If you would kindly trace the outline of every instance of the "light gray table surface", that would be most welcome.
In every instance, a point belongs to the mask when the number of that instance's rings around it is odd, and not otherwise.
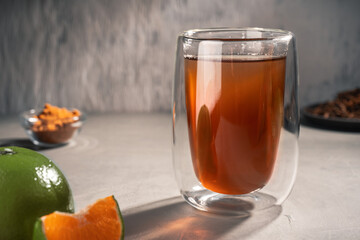
[[[194,209],[184,202],[179,194],[172,167],[171,142],[171,117],[167,114],[99,114],[88,116],[87,121],[79,136],[72,142],[62,147],[39,151],[54,161],[66,175],[72,189],[77,210],[82,208],[105,196],[114,195],[118,201],[125,221],[125,239],[268,239],[360,239],[360,133],[349,133],[323,130],[306,127],[301,127],[299,143],[300,153],[298,172],[296,182],[291,195],[282,207],[275,207],[255,214],[246,218],[228,217],[204,213]],[[22,144],[30,146],[25,133],[16,117],[2,117],[0,119],[0,144]]]

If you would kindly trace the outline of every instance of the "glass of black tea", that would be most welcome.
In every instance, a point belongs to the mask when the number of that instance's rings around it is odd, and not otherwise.
[[[251,28],[216,28],[214,29],[197,29],[184,32],[178,38],[175,75],[173,89],[172,113],[173,121],[173,161],[176,178],[182,195],[189,204],[200,210],[227,214],[244,215],[282,203],[288,196],[294,183],[297,168],[299,124],[297,59],[294,33],[275,29]]]

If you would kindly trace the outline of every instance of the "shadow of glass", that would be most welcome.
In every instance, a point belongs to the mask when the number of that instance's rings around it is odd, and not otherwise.
[[[56,148],[61,147],[66,145],[67,144],[52,146],[50,147],[40,146],[33,144],[29,139],[23,138],[15,138],[11,139],[0,139],[0,147],[5,147],[12,146],[21,147],[37,151],[41,151]]]
[[[236,236],[245,237],[266,226],[280,215],[281,211],[281,207],[274,207],[257,213],[252,215],[242,216],[217,215],[197,210],[189,205],[180,197],[176,197],[156,202],[128,210],[123,213],[125,228],[125,239],[160,239],[214,239],[218,239],[225,235],[231,231],[236,231]]]

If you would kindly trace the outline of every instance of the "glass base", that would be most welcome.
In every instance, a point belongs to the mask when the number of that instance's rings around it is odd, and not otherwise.
[[[47,148],[52,148],[64,146],[68,144],[71,140],[71,139],[68,140],[63,142],[55,143],[49,143],[41,141],[39,139],[36,134],[32,131],[31,130],[27,130],[26,132],[30,138],[31,141],[34,145]]]
[[[216,193],[205,189],[195,191],[187,191],[181,192],[184,199],[192,206],[202,211],[217,213],[217,214],[243,216],[251,215],[253,212],[266,209],[273,206],[277,205],[277,199],[270,195],[264,193],[256,192],[251,193],[242,195],[228,195]]]
[[[34,139],[31,139],[32,143],[35,145],[42,147],[48,148],[52,148],[64,146],[68,144],[70,142],[68,141],[69,142],[59,143],[46,143],[38,141]]]

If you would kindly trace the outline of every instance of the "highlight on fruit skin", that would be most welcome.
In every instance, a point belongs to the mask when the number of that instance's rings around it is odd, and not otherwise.
[[[110,240],[115,240],[124,239],[124,228],[123,219],[117,202],[113,195],[99,200],[85,209],[75,214],[56,212],[44,216],[37,220],[34,227],[34,231],[33,240]]]

